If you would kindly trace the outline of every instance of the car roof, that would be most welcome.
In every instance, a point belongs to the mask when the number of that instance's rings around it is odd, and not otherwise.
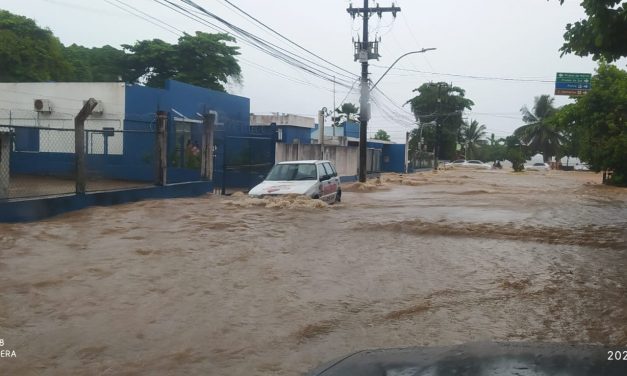
[[[330,161],[326,160],[299,160],[297,161],[285,161],[277,163],[279,164],[305,164],[324,163],[330,163]]]

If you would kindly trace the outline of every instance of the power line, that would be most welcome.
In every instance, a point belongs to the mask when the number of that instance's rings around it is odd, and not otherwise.
[[[341,86],[348,88],[350,83],[343,79],[337,80],[329,73],[319,68],[319,66],[313,66],[299,60],[300,56],[289,51],[283,49],[254,35],[205,10],[193,12],[169,0],[152,0],[157,3],[184,16],[212,29],[232,36],[238,35],[242,37],[242,42],[253,47],[258,49],[263,52],[288,64],[305,71],[317,77],[330,82],[335,82]],[[231,32],[213,23],[205,18],[207,16],[224,24],[232,30]],[[187,0],[180,0],[184,3],[189,4]],[[196,15],[201,14],[203,17]]]
[[[508,81],[531,82],[552,83],[556,82],[553,80],[530,79],[524,78],[498,77],[483,76],[467,75],[448,73],[432,72],[409,69],[395,67],[391,69],[398,70],[419,73],[426,74],[446,76],[466,78],[472,79],[483,80],[491,80]],[[372,66],[383,69],[387,69],[390,67],[372,64]]]
[[[146,17],[132,11],[112,2],[112,1],[108,0],[104,0],[109,4],[123,11],[141,19],[154,25],[170,33],[180,36],[177,32],[170,29],[163,25],[166,23],[164,23],[159,20],[156,20],[160,22],[152,21],[157,19],[149,15]],[[133,7],[118,0],[115,1],[135,10],[147,15],[145,12],[137,10],[137,8]],[[172,29],[177,29],[171,26],[170,26]]]
[[[237,34],[250,40],[256,45],[261,48],[264,52],[269,53],[274,57],[282,60],[329,81],[333,82],[335,80],[332,76],[336,75],[351,79],[351,80],[356,76],[352,74],[348,75],[332,69],[321,67],[318,63],[278,46],[243,29],[233,24],[204,8],[191,0],[178,0],[197,10],[201,13],[219,22],[227,27]],[[348,84],[344,79],[344,84]],[[164,0],[170,3],[172,3],[168,0]],[[332,74],[328,73],[329,70]]]
[[[282,39],[302,50],[335,67],[347,73],[352,76],[356,76],[355,74],[327,60],[321,57],[315,53],[294,42],[280,33],[276,31],[264,23],[248,13],[228,0],[222,0],[230,5],[260,25],[264,28],[270,31],[274,34],[278,36]]]

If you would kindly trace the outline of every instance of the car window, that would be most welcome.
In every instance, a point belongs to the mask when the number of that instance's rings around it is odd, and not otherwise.
[[[534,166],[544,166],[544,163],[535,163]]]
[[[322,164],[324,165],[326,171],[329,176],[337,176],[337,174],[336,172],[330,163],[326,163]]]
[[[464,160],[456,160],[452,163],[463,163],[466,161]]]
[[[472,160],[467,163],[477,164],[481,164],[481,163],[480,161]]]
[[[274,166],[265,180],[272,181],[281,181],[304,180],[317,180],[316,167],[314,164],[280,164]]]
[[[315,166],[317,166],[318,176],[319,178],[325,176],[325,175],[329,175],[326,171],[323,165],[324,164],[319,164]]]

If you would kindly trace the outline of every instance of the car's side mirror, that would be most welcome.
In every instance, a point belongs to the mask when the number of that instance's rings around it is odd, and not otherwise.
[[[321,176],[319,180],[322,182],[323,181],[325,181],[330,179],[329,175],[325,175]]]

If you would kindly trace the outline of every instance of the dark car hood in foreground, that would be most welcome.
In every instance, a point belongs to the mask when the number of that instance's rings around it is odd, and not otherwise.
[[[401,349],[389,349],[361,351],[344,357],[320,367],[307,375],[312,376],[432,376],[467,375],[488,376],[506,375],[529,376],[546,376],[550,375],[569,376],[589,375],[622,376],[627,375],[627,360],[608,360],[608,350],[624,352],[625,348],[608,348],[599,346],[551,344],[507,343],[473,343],[448,347],[417,347]]]

